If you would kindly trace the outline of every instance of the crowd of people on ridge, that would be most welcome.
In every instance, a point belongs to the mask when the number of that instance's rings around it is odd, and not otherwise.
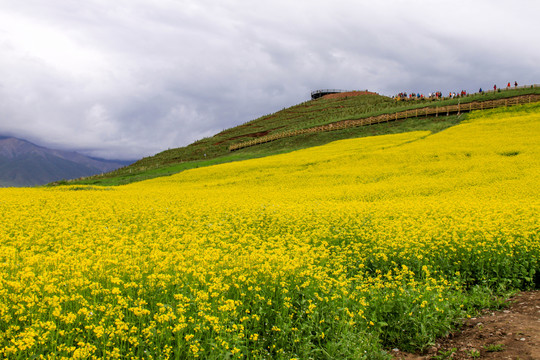
[[[434,91],[436,92],[431,92],[427,95],[420,93],[413,93],[401,92],[391,98],[398,100],[431,100],[442,99],[443,95],[441,91]],[[451,98],[455,98],[464,97],[470,95],[466,90],[462,90],[458,93],[454,92],[450,92],[446,98],[446,99]],[[511,88],[511,84],[509,81],[505,89]],[[484,91],[481,87],[478,92],[483,95]],[[497,91],[497,85],[493,85],[493,91]],[[518,84],[516,80],[513,86],[517,88]]]

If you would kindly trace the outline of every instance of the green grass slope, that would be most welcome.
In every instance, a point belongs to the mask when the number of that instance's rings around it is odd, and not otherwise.
[[[483,101],[530,94],[540,94],[540,87],[513,89],[473,95],[458,99],[397,101],[388,97],[370,93],[359,96],[329,97],[308,101],[223,131],[211,137],[202,139],[187,146],[164,151],[153,156],[144,158],[129,166],[101,175],[70,181],[70,183],[106,185],[119,185],[177,173],[188,169],[278,154],[324,144],[341,139],[423,130],[436,132],[459,123],[461,117],[455,116],[407,119],[393,123],[375,125],[335,131],[300,135],[230,152],[228,147],[234,144],[262,136],[293,130],[309,128],[344,120],[354,119],[430,106],[442,106],[475,101]]]

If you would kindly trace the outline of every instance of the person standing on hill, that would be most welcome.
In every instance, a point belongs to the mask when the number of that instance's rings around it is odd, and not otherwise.
[[[497,86],[495,85],[493,87],[495,92],[497,90]]]
[[[511,87],[511,83],[509,82],[508,81],[507,88],[510,88]]]
[[[518,84],[517,81],[515,81],[514,85],[517,89]]]

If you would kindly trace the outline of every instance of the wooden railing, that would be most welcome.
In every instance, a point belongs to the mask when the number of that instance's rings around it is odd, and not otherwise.
[[[540,101],[540,94],[531,94],[495,100],[483,101],[475,101],[462,104],[451,105],[438,107],[427,107],[386,114],[351,120],[345,120],[309,128],[294,130],[258,137],[251,140],[234,144],[229,147],[229,151],[233,151],[244,148],[276,140],[304,134],[316,133],[343,129],[361,126],[370,125],[414,117],[447,115],[451,114],[496,108],[509,106],[518,105]]]

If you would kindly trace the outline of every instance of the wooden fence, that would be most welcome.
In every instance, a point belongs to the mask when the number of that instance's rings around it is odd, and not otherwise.
[[[475,110],[482,110],[509,106],[518,105],[540,101],[540,94],[532,94],[513,97],[503,99],[484,101],[475,101],[467,103],[437,107],[427,107],[385,114],[358,119],[349,120],[345,120],[314,127],[296,130],[292,130],[259,137],[246,141],[234,144],[229,147],[229,151],[234,151],[240,149],[284,138],[305,134],[316,133],[344,129],[361,126],[370,125],[393,121],[415,117],[426,116],[433,116],[446,115],[465,112],[469,112]]]

